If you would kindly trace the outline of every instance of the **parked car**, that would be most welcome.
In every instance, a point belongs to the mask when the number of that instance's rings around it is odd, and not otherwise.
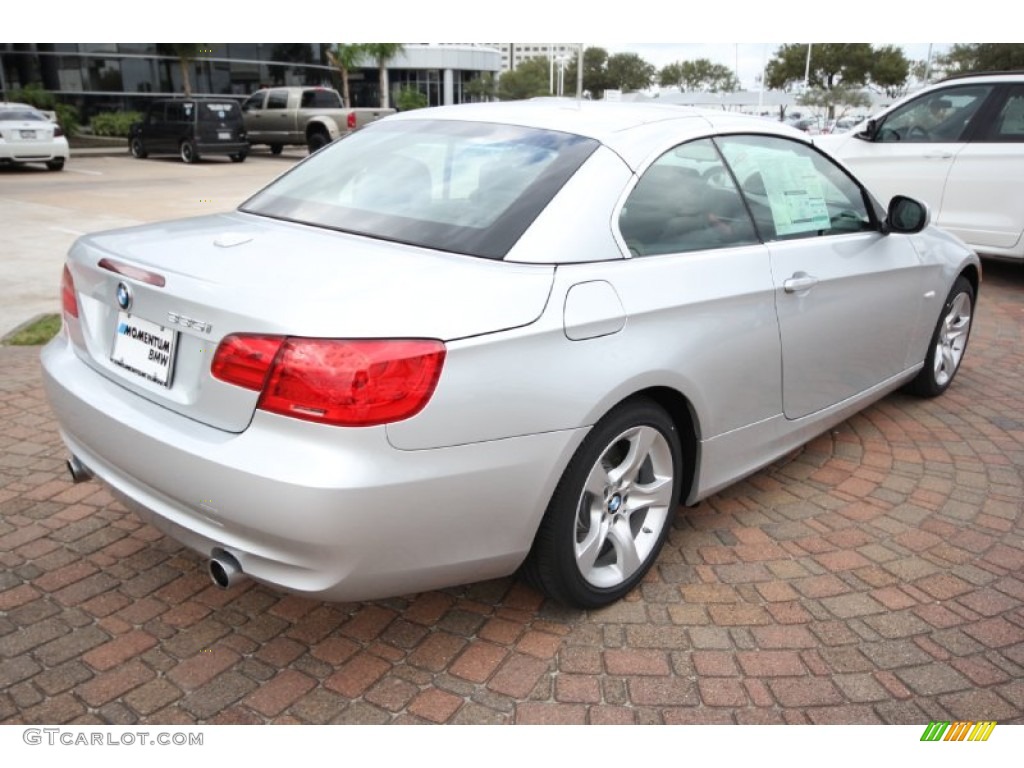
[[[947,79],[904,99],[841,136],[822,138],[816,141],[855,171],[883,201],[897,194],[908,194],[931,205],[937,225],[955,234],[981,254],[1012,260],[1024,260],[1024,143],[1024,72],[962,76]]]
[[[243,103],[244,122],[252,144],[268,144],[273,154],[279,154],[285,145],[306,145],[311,154],[339,137],[362,127],[384,116],[395,113],[395,109],[369,108],[351,108],[344,105],[341,95],[336,90],[320,87],[283,87],[257,91]]]
[[[211,155],[226,155],[234,162],[244,162],[250,149],[238,103],[228,98],[177,98],[157,100],[150,104],[143,120],[131,127],[128,147],[135,158],[145,158],[151,154],[176,154],[186,163],[195,163],[203,157]]]
[[[44,163],[49,170],[57,171],[62,170],[69,156],[69,145],[61,127],[41,111],[29,105],[11,102],[0,102],[0,164]]]
[[[71,249],[62,277],[64,331],[41,352],[45,385],[78,481],[95,474],[142,517],[206,558],[213,581],[226,587],[247,576],[282,589],[343,602],[405,594],[521,572],[563,603],[587,608],[609,604],[637,585],[658,556],[680,502],[691,505],[755,471],[897,388],[932,397],[948,389],[965,353],[980,277],[978,258],[957,239],[928,225],[928,207],[905,197],[883,209],[858,181],[796,130],[727,113],[622,103],[505,102],[416,110],[380,120],[311,156],[228,214],[83,236]]]

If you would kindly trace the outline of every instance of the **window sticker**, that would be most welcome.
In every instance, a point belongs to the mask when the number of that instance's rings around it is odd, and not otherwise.
[[[765,191],[778,235],[782,236],[829,229],[830,219],[820,175],[810,158],[772,151],[754,152],[752,159],[763,179]]]

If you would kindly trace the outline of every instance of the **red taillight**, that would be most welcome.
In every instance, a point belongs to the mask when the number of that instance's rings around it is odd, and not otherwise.
[[[78,307],[75,292],[74,282],[68,267],[65,265],[63,270],[61,287],[62,307],[65,317],[69,317],[78,318]]]
[[[347,125],[348,129],[353,130],[356,128],[356,116],[355,112],[351,111],[347,114]]]
[[[231,335],[225,338],[218,347],[211,368],[212,374],[219,379],[252,390],[261,391],[279,348],[285,340],[281,336]]]
[[[407,419],[422,410],[434,392],[446,353],[443,342],[431,340],[338,340],[235,335],[225,338],[215,354],[212,372],[219,379],[262,392],[258,405],[260,409],[300,419],[339,426],[372,426]]]
[[[54,135],[55,139],[57,137],[61,137],[65,135],[63,130],[59,125],[55,126],[53,137]]]

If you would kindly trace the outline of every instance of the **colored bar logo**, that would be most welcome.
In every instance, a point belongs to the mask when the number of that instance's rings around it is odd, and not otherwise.
[[[931,721],[925,730],[920,740],[925,741],[987,741],[992,732],[997,724],[996,721],[958,721],[954,722],[944,721]]]

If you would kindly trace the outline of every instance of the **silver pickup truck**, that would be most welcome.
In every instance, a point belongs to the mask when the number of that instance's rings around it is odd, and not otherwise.
[[[248,97],[242,106],[245,127],[250,144],[268,144],[273,154],[280,154],[284,145],[306,145],[311,153],[337,138],[379,118],[394,113],[393,109],[345,107],[340,94],[335,90],[317,87],[280,87],[260,90]]]

